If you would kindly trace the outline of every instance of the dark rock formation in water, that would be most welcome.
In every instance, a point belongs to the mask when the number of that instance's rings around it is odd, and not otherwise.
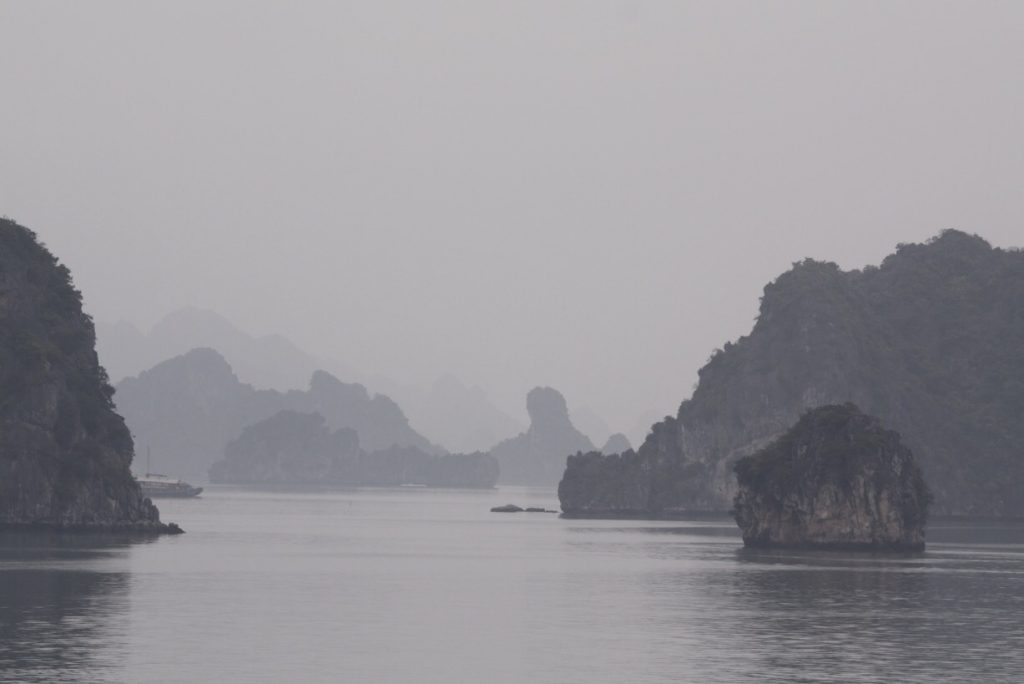
[[[363,385],[344,383],[323,371],[313,373],[308,391],[256,390],[251,386],[240,382],[222,356],[213,349],[197,349],[164,362],[134,378],[128,378],[118,385],[115,399],[138,443],[151,449],[154,469],[189,478],[203,478],[212,464],[223,456],[226,445],[238,437],[244,428],[284,410],[321,414],[331,429],[350,428],[358,433],[361,447],[371,450],[384,449],[394,445],[414,447],[429,454],[441,451],[413,429],[399,407],[385,395],[370,395]]]
[[[562,509],[594,514],[672,516],[688,511],[727,511],[737,488],[732,465],[782,435],[806,410],[822,405],[852,402],[894,427],[917,456],[935,497],[934,511],[946,515],[1024,516],[1024,346],[1024,251],[994,249],[981,238],[949,230],[927,244],[903,245],[879,266],[844,273],[835,264],[803,261],[765,288],[759,316],[751,334],[715,353],[699,374],[699,383],[691,399],[683,402],[677,415],[657,424],[634,455],[569,459]]]
[[[734,466],[739,486],[734,502],[734,515],[747,546],[795,546],[922,550],[930,494],[912,453],[902,443],[898,433],[882,428],[877,420],[860,412],[853,404],[823,406],[807,412],[790,431],[757,454],[741,458]]]
[[[622,453],[606,455],[594,450],[569,456],[564,476],[557,487],[563,513],[571,517],[595,516],[600,517],[642,517],[649,514],[646,508],[650,499],[654,484],[651,471],[643,471],[645,461],[631,450]]]
[[[632,450],[632,446],[626,436],[621,433],[613,433],[607,440],[604,445],[600,450],[602,454],[606,455],[617,454]]]
[[[349,427],[331,431],[321,414],[285,410],[245,428],[240,437],[227,445],[223,459],[213,464],[209,472],[210,482],[233,484],[328,484],[354,486],[385,486],[418,485],[434,487],[493,487],[498,477],[498,461],[484,453],[432,455],[412,446],[394,446],[369,453],[361,449],[357,432]]]
[[[491,450],[491,454],[498,459],[501,467],[500,482],[504,484],[537,485],[556,485],[565,469],[566,457],[577,452],[593,450],[594,446],[589,439],[572,425],[564,397],[557,391],[548,387],[538,387],[530,391],[527,397],[527,408],[531,423],[528,431],[500,443]]]
[[[174,532],[179,528],[160,523],[158,510],[142,494],[130,471],[133,449],[132,438],[122,418],[114,411],[111,399],[113,391],[95,353],[95,336],[91,320],[82,310],[81,294],[73,287],[69,270],[38,242],[34,233],[10,220],[0,219],[0,470],[0,526],[7,527]]]

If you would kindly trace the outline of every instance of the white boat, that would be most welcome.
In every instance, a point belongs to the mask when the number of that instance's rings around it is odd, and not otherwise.
[[[151,473],[136,477],[144,496],[151,498],[184,498],[197,496],[203,491],[203,487],[196,487],[179,479],[174,479],[164,475]]]

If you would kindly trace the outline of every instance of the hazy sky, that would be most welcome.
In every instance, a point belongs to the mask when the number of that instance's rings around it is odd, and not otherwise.
[[[16,2],[0,1],[0,212],[34,228],[71,269],[95,318],[147,325],[184,304],[214,309],[254,333],[283,332],[311,352],[407,382],[427,382],[446,370],[485,387],[503,405],[521,406],[531,385],[548,384],[562,389],[572,406],[589,405],[620,430],[650,409],[674,413],[712,349],[750,330],[763,285],[804,256],[833,260],[848,268],[877,262],[899,242],[921,241],[949,226],[974,231],[1000,246],[1024,245],[1024,4],[985,2],[511,2]]]

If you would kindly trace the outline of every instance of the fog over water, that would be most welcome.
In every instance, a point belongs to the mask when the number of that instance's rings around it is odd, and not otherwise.
[[[1022,82],[1024,7],[1017,3],[706,3],[646,2],[406,3],[246,2],[7,2],[0,5],[0,211],[35,229],[71,269],[95,318],[147,326],[185,304],[216,310],[253,334],[284,333],[312,354],[406,383],[427,385],[446,371],[485,389],[502,408],[521,419],[525,391],[548,384],[600,415],[615,430],[627,430],[644,414],[674,412],[711,350],[749,330],[763,285],[804,256],[833,260],[848,268],[877,262],[899,242],[923,240],[950,226],[980,233],[997,246],[1022,244],[1024,87]]]

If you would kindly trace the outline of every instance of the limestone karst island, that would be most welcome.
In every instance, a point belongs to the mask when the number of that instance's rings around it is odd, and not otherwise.
[[[134,452],[133,439],[122,417],[116,412],[107,375],[96,357],[93,321],[82,311],[82,295],[74,288],[69,270],[37,240],[36,234],[8,219],[0,219],[0,383],[4,397],[0,406],[0,525],[3,529],[113,531],[152,533],[182,532],[176,524],[162,522],[157,508],[141,491],[130,470]]]
[[[0,684],[1024,684],[1024,1],[998,0],[546,0],[73,2],[0,0]]]
[[[789,470],[796,479],[772,478],[770,483],[778,502],[808,494],[807,483],[795,475],[838,458],[850,478],[868,478],[870,460],[881,457],[872,441],[861,441],[846,428],[833,435],[830,422],[814,422],[804,413],[826,405],[851,403],[875,419],[912,453],[929,491],[933,515],[1008,518],[1024,517],[1024,420],[1024,252],[994,248],[978,236],[948,229],[925,244],[903,244],[877,267],[845,272],[834,264],[803,260],[765,287],[757,320],[750,334],[722,346],[701,370],[693,395],[682,402],[677,413],[654,425],[640,448],[610,455],[593,452],[572,455],[558,489],[563,512],[576,516],[633,517],[676,517],[731,510],[738,492],[744,505],[738,512],[745,538],[770,545],[778,536],[765,532],[769,517],[786,528],[782,540],[786,544],[854,541],[879,548],[923,545],[923,496],[910,510],[907,543],[896,543],[904,533],[875,536],[865,530],[889,526],[894,491],[863,492],[871,506],[836,500],[833,513],[815,508],[849,530],[862,525],[865,533],[842,532],[832,539],[811,528],[801,503],[785,509],[791,520],[749,501],[760,490],[745,488],[734,472],[755,472],[744,458],[754,456],[788,434],[813,429],[821,443],[852,440],[837,456],[810,451]]]

